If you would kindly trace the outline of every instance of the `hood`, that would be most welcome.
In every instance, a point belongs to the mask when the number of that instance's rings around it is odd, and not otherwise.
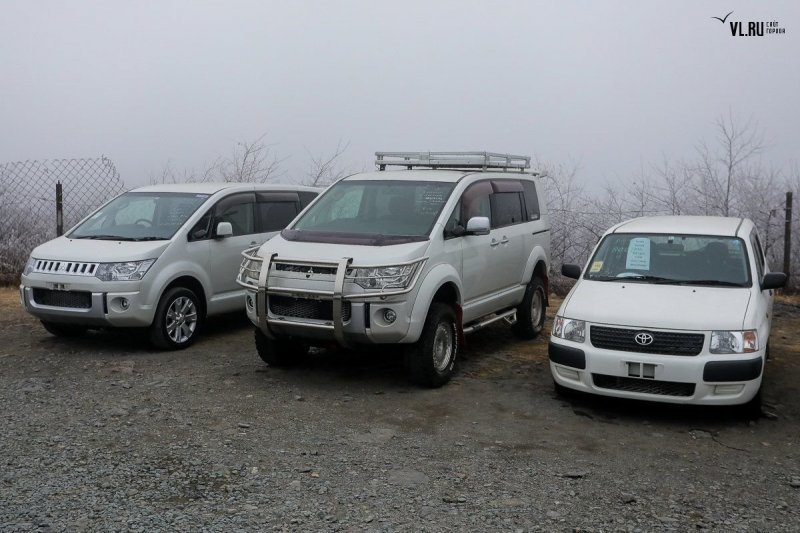
[[[390,265],[408,262],[422,258],[429,247],[430,241],[417,242],[383,246],[371,246],[289,241],[277,235],[262,245],[257,254],[265,257],[275,253],[280,257],[318,261],[335,261],[344,257],[352,257],[354,266],[367,265]]]
[[[582,279],[573,289],[572,294],[563,306],[560,314],[569,318],[580,319],[595,323],[642,328],[653,328],[695,330],[733,330],[742,328],[750,297],[750,288],[661,285],[630,282],[603,282]]]
[[[171,241],[166,240],[162,241],[130,241],[79,239],[72,239],[62,236],[47,242],[37,247],[32,251],[31,256],[36,259],[70,261],[93,262],[116,262],[133,261],[158,258]]]

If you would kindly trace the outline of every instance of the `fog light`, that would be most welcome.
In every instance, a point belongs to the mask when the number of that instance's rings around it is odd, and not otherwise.
[[[396,320],[397,316],[395,311],[391,309],[385,309],[383,313],[383,317],[385,321],[389,324],[391,324]]]
[[[247,295],[246,298],[246,304],[248,308],[248,309],[252,310],[254,307],[254,301],[252,297],[253,296]]]
[[[743,390],[744,386],[743,384],[727,384],[723,385],[716,385],[714,388],[714,394],[719,395],[730,395],[737,394]]]
[[[579,371],[559,366],[556,366],[556,371],[560,377],[576,381],[579,381]]]
[[[120,306],[123,310],[127,310],[129,308],[130,304],[128,299],[126,298],[121,298],[120,301]]]

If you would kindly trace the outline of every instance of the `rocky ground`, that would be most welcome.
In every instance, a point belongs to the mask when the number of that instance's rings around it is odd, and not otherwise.
[[[800,529],[800,410],[796,399],[800,373],[800,306],[793,300],[778,302],[766,380],[767,416],[751,421],[736,410],[685,408],[554,394],[547,364],[546,336],[532,342],[514,341],[505,327],[497,326],[469,336],[459,376],[441,390],[421,390],[405,383],[398,354],[377,350],[360,353],[320,352],[290,371],[267,368],[254,353],[251,327],[242,316],[216,320],[197,345],[180,353],[151,351],[140,332],[97,332],[78,339],[55,339],[21,311],[14,290],[0,290],[0,531],[162,530],[265,531],[683,531],[701,529],[721,531],[796,531]]]

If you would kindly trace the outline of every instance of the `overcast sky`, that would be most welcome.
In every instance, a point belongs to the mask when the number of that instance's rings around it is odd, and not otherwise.
[[[332,152],[339,141],[350,142],[344,162],[370,168],[375,150],[487,150],[526,154],[551,163],[578,161],[584,181],[627,179],[666,156],[675,159],[690,156],[697,141],[713,137],[713,119],[730,110],[743,121],[751,117],[764,129],[769,146],[766,157],[786,169],[800,158],[800,2],[690,1],[639,2],[427,1],[254,1],[50,2],[2,0],[0,8],[0,162],[48,158],[111,157],[128,186],[143,184],[169,161],[174,169],[199,168],[230,152],[236,141],[264,137],[285,160],[288,180],[301,180],[309,155]],[[711,18],[733,12],[727,21],[777,21],[786,34],[732,38],[729,26]]]

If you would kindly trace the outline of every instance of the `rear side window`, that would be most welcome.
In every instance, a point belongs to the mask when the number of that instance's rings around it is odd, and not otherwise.
[[[294,219],[298,212],[297,203],[293,202],[259,202],[257,205],[260,227],[259,232],[268,232],[279,231],[283,229]]]
[[[492,194],[492,227],[501,227],[516,224],[523,221],[523,216],[521,196],[519,192],[501,192]]]
[[[531,181],[527,181],[523,180],[522,183],[524,194],[525,206],[528,220],[538,220],[540,217],[539,201],[536,189],[535,183]]]

